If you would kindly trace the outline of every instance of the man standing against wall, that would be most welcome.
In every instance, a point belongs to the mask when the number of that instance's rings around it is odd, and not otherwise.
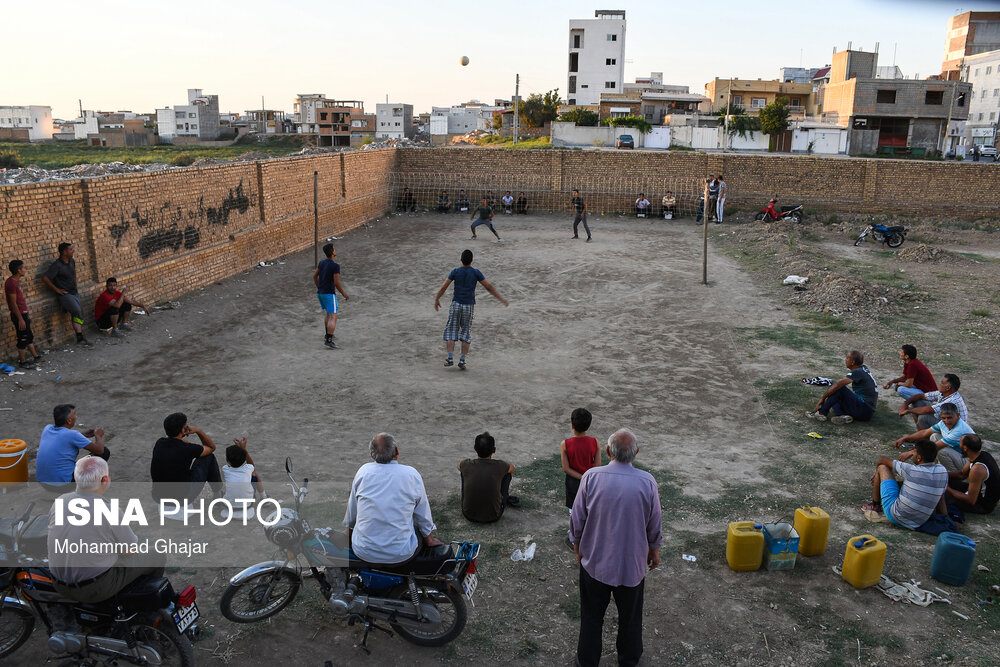
[[[636,666],[642,654],[642,615],[645,572],[657,568],[660,561],[658,550],[662,542],[661,511],[656,480],[649,473],[634,468],[632,463],[639,449],[635,435],[627,428],[615,432],[608,440],[607,452],[611,462],[606,466],[594,467],[586,471],[580,481],[580,488],[573,505],[569,533],[580,564],[579,581],[581,605],[581,621],[576,661],[580,667],[596,667],[600,662],[602,651],[602,631],[605,613],[612,594],[618,610],[619,624],[617,640],[618,665]]]
[[[82,309],[77,289],[76,266],[73,256],[74,248],[71,243],[63,242],[58,246],[59,258],[52,263],[42,279],[45,284],[57,294],[58,301],[63,309],[70,314],[73,328],[76,334],[77,344],[92,347],[91,343],[84,337],[82,326],[84,321],[82,315]]]
[[[346,301],[350,298],[343,289],[340,280],[340,265],[333,260],[336,254],[333,244],[326,244],[323,248],[326,259],[320,261],[314,274],[314,282],[316,286],[318,298],[325,313],[325,346],[332,349],[338,349],[334,340],[334,335],[338,312],[336,291],[339,291]]]
[[[716,222],[720,224],[723,220],[724,207],[727,193],[727,186],[721,173],[717,178],[718,190],[718,197],[716,207]]]
[[[8,265],[11,275],[4,283],[4,292],[6,301],[10,311],[10,316],[15,329],[19,361],[19,365],[24,368],[33,368],[41,358],[37,353],[33,344],[33,335],[26,301],[20,286],[20,281],[26,273],[24,262],[20,260],[13,260]],[[26,352],[30,352],[33,358],[31,362],[26,361]]]
[[[578,239],[578,225],[582,222],[587,235],[587,242],[591,242],[591,232],[587,223],[587,215],[586,206],[584,200],[580,194],[579,190],[573,189],[571,203],[574,206],[575,214],[573,223],[574,239]]]

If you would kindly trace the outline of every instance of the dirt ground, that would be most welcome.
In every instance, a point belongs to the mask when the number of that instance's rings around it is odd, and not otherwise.
[[[375,221],[335,241],[350,302],[342,300],[336,351],[322,347],[322,319],[311,283],[313,252],[298,253],[181,298],[177,307],[136,319],[136,331],[120,342],[93,332],[94,350],[52,349],[38,370],[0,379],[3,437],[22,437],[33,446],[55,403],[74,402],[81,422],[108,429],[115,481],[146,481],[150,450],[166,414],[180,410],[219,442],[245,435],[272,496],[284,499],[282,459],[292,455],[297,471],[340,491],[309,499],[318,505],[343,501],[375,431],[396,434],[402,460],[423,474],[441,538],[481,540],[480,585],[464,635],[444,649],[418,649],[397,638],[374,636],[370,658],[356,647],[362,632],[335,621],[308,581],[295,604],[268,623],[239,627],[222,618],[216,605],[232,568],[181,569],[170,578],[198,586],[206,636],[197,644],[199,664],[266,665],[279,658],[294,665],[468,662],[572,665],[579,615],[576,562],[563,542],[567,520],[557,453],[573,408],[584,405],[596,415],[591,433],[601,441],[622,425],[637,432],[641,449],[637,460],[658,478],[664,511],[663,566],[646,577],[645,664],[997,664],[997,611],[985,601],[1000,569],[1000,552],[991,517],[971,519],[964,530],[979,541],[978,561],[993,572],[976,572],[965,588],[942,587],[953,602],[924,608],[892,602],[873,589],[856,591],[834,573],[850,536],[870,532],[889,544],[886,574],[935,589],[928,573],[934,538],[867,522],[859,511],[875,458],[892,453],[891,441],[910,430],[893,412],[899,401],[885,390],[873,424],[838,428],[801,417],[819,394],[798,381],[808,375],[838,376],[846,349],[861,348],[880,383],[899,374],[895,353],[902,342],[914,342],[935,374],[960,373],[974,428],[996,441],[1000,428],[989,385],[997,372],[999,294],[996,281],[1000,244],[991,232],[917,222],[902,251],[923,242],[947,252],[924,262],[907,261],[877,244],[850,245],[863,223],[824,215],[795,228],[746,222],[748,214],[711,228],[710,285],[701,285],[701,229],[690,220],[652,221],[610,216],[591,220],[595,241],[571,240],[569,216],[500,217],[496,223],[505,243],[468,239],[467,218],[424,213]],[[801,504],[819,505],[834,517],[825,555],[800,559],[791,572],[732,573],[725,563],[725,530],[729,521],[787,519]],[[472,526],[459,513],[457,462],[473,454],[473,437],[485,429],[497,437],[497,455],[519,467],[512,490],[525,504],[492,526]],[[508,309],[480,289],[468,371],[442,367],[445,311],[433,311],[433,295],[466,246],[476,252],[475,264],[510,302]],[[43,633],[37,632],[18,657],[41,662],[45,657]],[[813,272],[804,293],[779,285],[785,274]],[[512,563],[509,553],[531,541],[538,543],[533,562]],[[614,664],[614,608],[604,631],[606,664]]]

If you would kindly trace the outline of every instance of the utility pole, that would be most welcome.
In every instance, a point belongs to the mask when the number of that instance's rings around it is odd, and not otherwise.
[[[319,261],[318,256],[319,249],[318,248],[319,227],[318,216],[318,171],[314,171],[313,206],[314,204],[314,266],[318,266]]]
[[[702,219],[703,231],[703,275],[702,284],[708,285],[707,270],[708,227],[710,222],[709,201],[709,186],[706,178],[703,193],[703,204],[702,211],[703,215]]]
[[[516,74],[515,85],[514,108],[513,140],[515,146],[518,142],[519,114],[519,74]]]
[[[942,156],[945,152],[945,145],[947,141],[947,134],[950,123],[953,108],[956,96],[957,84],[962,81],[965,68],[965,64],[961,63],[959,70],[959,77],[958,81],[953,81],[952,84],[951,98],[947,116],[943,124],[941,143],[938,151]]]
[[[727,149],[729,144],[728,137],[729,137],[728,130],[728,119],[730,108],[732,101],[732,93],[731,89],[732,85],[732,77],[729,78],[729,86],[727,92],[727,99],[724,111],[724,126],[723,149]]]

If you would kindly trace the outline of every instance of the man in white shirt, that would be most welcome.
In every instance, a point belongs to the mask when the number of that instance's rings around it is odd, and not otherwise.
[[[373,564],[394,565],[410,561],[419,550],[422,542],[427,547],[439,546],[443,543],[430,535],[435,528],[422,478],[415,468],[398,463],[398,451],[393,436],[387,433],[378,433],[370,443],[370,455],[374,462],[362,465],[354,477],[343,524],[348,528],[352,550],[358,558]]]
[[[646,217],[647,213],[649,212],[650,204],[649,200],[645,197],[644,193],[641,192],[635,203],[635,210],[638,217]]]
[[[512,214],[513,211],[514,199],[510,191],[507,191],[505,195],[501,199],[504,209],[505,214]]]

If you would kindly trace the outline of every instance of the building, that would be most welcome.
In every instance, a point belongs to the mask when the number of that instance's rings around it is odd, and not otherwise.
[[[303,127],[316,127],[317,146],[344,146],[359,145],[364,137],[362,133],[374,136],[374,126],[369,134],[367,130],[368,123],[365,117],[363,102],[354,100],[348,101],[324,100],[320,105],[309,109],[309,117],[314,117],[311,122],[299,124],[300,131]]]
[[[942,67],[942,76],[947,79],[958,79],[963,58],[991,51],[1000,50],[1000,12],[974,12],[970,11],[949,18]]]
[[[640,115],[647,121],[654,125],[671,124],[671,117],[697,113],[699,105],[708,101],[703,95],[690,93],[688,86],[664,84],[662,72],[651,72],[650,77],[637,77],[634,83],[624,83],[624,94],[640,92],[641,105],[634,115]],[[606,100],[611,101],[615,99],[613,95],[602,95],[602,102]],[[611,115],[610,108],[607,115]],[[621,114],[620,110],[614,114]]]
[[[209,141],[216,140],[220,133],[219,103],[217,95],[204,95],[202,89],[188,89],[188,104],[165,108],[156,110],[156,125],[160,140],[172,144],[177,137],[188,141]]]
[[[641,91],[629,91],[631,92],[603,93],[599,99],[599,109],[598,114],[601,121],[610,118],[618,118],[641,115],[642,95]]]
[[[27,105],[29,106],[0,106],[0,140],[27,141],[33,142],[38,141],[51,140],[55,130],[52,114],[51,107],[45,106]]]
[[[851,50],[834,53],[829,83],[823,86],[823,120],[848,128],[848,153],[853,154],[893,153],[898,152],[929,153],[942,152],[959,142],[957,127],[967,119],[972,86],[968,83],[955,81],[875,78],[877,70],[877,53]]]
[[[102,147],[122,147],[155,145],[157,141],[156,133],[149,115],[137,114],[125,111],[114,113],[100,114],[96,116],[97,131],[89,133],[85,137],[89,146]]]
[[[726,109],[729,104],[742,107],[748,114],[755,115],[763,108],[780,97],[787,97],[791,118],[800,118],[816,115],[816,97],[812,83],[799,83],[776,80],[721,79],[716,78],[705,85],[705,96],[708,100],[700,107],[704,111],[717,112]]]
[[[624,10],[596,10],[594,19],[570,20],[568,49],[569,55],[567,94],[568,106],[600,104],[601,93],[623,93],[624,75],[626,23]]]
[[[284,134],[286,129],[285,123],[286,112],[279,110],[245,110],[245,118],[250,132],[260,135]]]
[[[376,108],[376,138],[380,139],[391,138],[399,139],[404,138],[412,138],[414,133],[412,121],[413,115],[413,108],[412,104],[392,103],[377,103]]]
[[[963,143],[971,149],[971,145],[996,146],[1000,119],[1000,49],[966,57],[962,80],[969,82],[972,86],[971,98]]]

